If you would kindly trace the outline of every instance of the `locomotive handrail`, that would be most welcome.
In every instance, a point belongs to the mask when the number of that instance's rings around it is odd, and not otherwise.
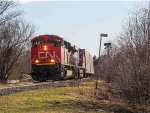
[[[32,63],[34,60],[34,58],[38,55],[35,55],[31,61]]]

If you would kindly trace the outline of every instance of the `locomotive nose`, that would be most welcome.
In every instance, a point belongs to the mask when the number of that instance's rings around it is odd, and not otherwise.
[[[41,51],[53,51],[54,49],[54,45],[52,44],[41,44],[38,49]]]
[[[48,51],[48,45],[42,44],[41,44],[38,49],[38,50],[43,51]]]
[[[49,48],[45,45],[44,44],[43,48],[46,52],[48,49]]]

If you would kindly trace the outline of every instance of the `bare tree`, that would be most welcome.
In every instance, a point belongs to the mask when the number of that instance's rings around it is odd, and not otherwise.
[[[119,64],[118,68],[119,76],[116,78],[120,78],[117,81],[121,80],[119,84],[122,84],[121,90],[123,91],[124,95],[124,97],[130,101],[135,102],[141,104],[147,104],[150,98],[150,91],[149,87],[150,83],[150,63],[149,54],[150,56],[149,46],[150,42],[149,41],[150,36],[149,33],[150,29],[149,22],[149,10],[145,8],[140,8],[142,9],[138,9],[131,14],[133,15],[129,18],[128,23],[128,25],[124,31],[124,33],[120,38],[120,46],[121,51],[119,55],[122,60]]]
[[[14,2],[10,1],[0,1],[1,6],[0,8],[1,16],[0,14],[0,19],[2,20],[0,24],[0,81],[3,83],[5,83],[10,75],[13,68],[18,61],[20,57],[24,51],[26,47],[26,45],[32,36],[35,31],[35,27],[33,25],[29,24],[24,21],[19,17],[20,13],[17,11],[9,12],[7,11],[15,5]]]
[[[114,90],[118,90],[119,94],[120,93],[122,98],[126,101],[130,103],[139,104],[142,106],[145,105],[150,105],[150,54],[150,12],[148,8],[141,8],[132,12],[127,21],[127,23],[123,28],[122,32],[120,36],[118,36],[117,44],[117,48],[115,48],[115,52],[113,47],[112,49],[111,64],[110,62],[108,66],[108,60],[105,58],[102,65],[103,65],[103,72],[105,75],[108,74],[109,69],[111,69],[112,85],[113,83]]]
[[[31,70],[30,68],[31,68],[30,56],[31,52],[30,54],[31,51],[28,49],[29,50],[24,50],[24,51],[19,58],[17,62],[13,67],[12,71],[11,72],[11,76],[9,78],[10,81],[11,79],[14,80],[18,80],[18,78],[21,82],[22,81],[26,80],[30,78],[30,74]]]
[[[7,21],[12,20],[21,15],[23,13],[21,11],[17,11],[13,9],[16,5],[15,2],[11,1],[6,1],[8,0],[5,1],[1,0],[0,3],[0,26],[6,23]]]

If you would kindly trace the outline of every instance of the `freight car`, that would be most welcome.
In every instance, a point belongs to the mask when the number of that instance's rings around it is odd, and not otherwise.
[[[92,56],[88,51],[84,49],[80,49],[80,48],[74,45],[60,37],[55,35],[49,35],[45,34],[47,35],[41,35],[36,37],[31,40],[32,45],[31,52],[31,68],[32,72],[31,77],[32,75],[33,80],[37,81],[56,80],[64,79],[69,78],[75,78],[77,79],[83,77],[87,77],[94,74],[93,60]]]

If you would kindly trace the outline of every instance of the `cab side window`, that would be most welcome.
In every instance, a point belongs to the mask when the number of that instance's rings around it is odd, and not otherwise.
[[[36,41],[33,41],[32,44],[32,48],[35,48],[37,44],[36,45]]]
[[[37,46],[37,45],[45,43],[45,40],[43,39],[38,39],[32,42],[32,48],[36,48]]]

